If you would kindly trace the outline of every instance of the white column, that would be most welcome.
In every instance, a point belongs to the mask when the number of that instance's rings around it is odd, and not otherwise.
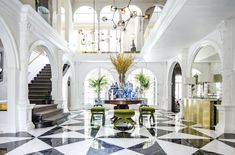
[[[63,55],[63,51],[59,50],[58,49],[56,56],[57,54],[57,65],[59,65],[55,67],[59,67],[57,69],[57,75],[54,80],[55,80],[56,87],[53,87],[58,91],[53,91],[55,92],[55,96],[54,100],[55,104],[59,105],[58,106],[58,108],[63,108],[65,112],[68,109],[64,109],[64,106],[63,101],[64,103],[63,96],[63,89],[62,91],[63,87],[63,61],[62,59]]]
[[[61,9],[61,1],[59,0],[57,2],[57,31],[60,35],[61,34],[62,22]]]
[[[216,127],[217,130],[223,132],[235,132],[235,99],[234,95],[235,91],[235,72],[233,68],[234,63],[233,58],[235,47],[233,46],[235,39],[234,41],[235,23],[235,19],[230,19],[222,22],[219,28],[221,35],[223,49],[222,53],[223,53],[222,67],[223,69],[223,86],[222,88],[223,90],[222,105],[218,105],[217,108],[219,112],[219,122]]]
[[[65,3],[65,40],[70,43],[72,40],[71,41],[72,33],[73,25],[72,18],[73,14],[72,16],[72,10],[71,1],[69,0],[67,0],[63,3]],[[72,47],[72,44],[69,46]]]
[[[30,38],[30,28],[31,30],[30,24],[27,19],[28,7],[24,7],[24,8],[21,14],[20,29],[20,39],[21,41],[19,47],[20,54],[21,66],[19,74],[19,100],[17,105],[17,109],[18,113],[17,112],[18,124],[19,130],[23,131],[27,131],[29,129],[34,128],[34,124],[32,122],[32,116],[31,118],[32,113],[32,109],[34,106],[33,104],[29,104],[28,95],[28,65],[29,59],[28,61],[28,56],[29,50],[28,52],[29,43],[28,38]]]
[[[56,12],[57,8],[57,0],[51,0],[51,10],[52,8],[51,13],[51,21],[52,23],[51,24],[54,29],[57,30],[57,10]]]

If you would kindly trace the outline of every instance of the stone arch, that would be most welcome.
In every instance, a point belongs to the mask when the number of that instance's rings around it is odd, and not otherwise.
[[[4,52],[6,60],[7,78],[7,103],[8,101],[7,107],[7,111],[4,115],[4,122],[1,121],[0,123],[4,125],[1,126],[3,131],[10,132],[8,131],[13,132],[17,131],[17,124],[18,124],[17,120],[16,109],[18,98],[18,96],[19,90],[17,81],[20,67],[20,61],[17,48],[16,43],[10,29],[2,17],[0,17],[0,38],[2,42],[5,51],[7,51],[8,52]]]
[[[172,77],[174,69],[177,63],[178,64],[179,64],[181,68],[182,75],[184,75],[184,72],[182,66],[182,62],[179,60],[177,59],[173,61],[170,65],[169,69],[167,73],[168,74],[167,78],[168,77],[167,81],[168,85],[168,94],[167,92],[168,96],[167,95],[168,103],[168,110],[171,110],[171,103],[172,105],[171,97],[172,93],[171,89],[172,85]]]
[[[131,74],[139,70],[142,72],[143,71],[148,71],[143,74],[148,74],[149,71],[150,76],[151,74],[150,80],[154,80],[151,82],[154,82],[152,86],[150,83],[150,88],[148,88],[152,90],[150,90],[150,94],[154,94],[152,95],[154,96],[150,97],[149,98],[148,104],[156,105],[160,105],[158,103],[158,79],[154,72],[150,69],[146,67],[140,67],[136,68],[132,68],[132,69],[128,71],[128,73],[126,77],[126,81],[127,83],[128,79],[133,79],[133,77],[131,77],[131,75],[134,76]],[[145,95],[147,95],[149,90],[147,90]],[[136,82],[134,81],[136,80],[132,81],[132,83]],[[136,86],[135,83],[134,86]],[[147,96],[146,97],[147,99]]]
[[[65,78],[63,75],[63,88],[66,90],[63,90],[63,94],[64,98],[65,101],[63,106],[65,110],[71,110],[73,105],[73,103],[79,103],[76,100],[76,90],[75,73],[75,69],[73,61],[71,61],[69,57],[66,55],[64,55],[63,58],[63,67],[65,63],[70,65],[71,72],[69,72],[69,73]],[[67,86],[68,88],[68,82],[70,82],[70,86],[71,92],[70,90],[71,95],[70,93],[71,97],[70,95],[71,98],[70,103],[71,101],[70,105],[68,102],[66,102],[67,99],[65,94],[68,89]]]
[[[34,50],[38,47],[42,48],[45,52],[46,53],[49,60],[51,66],[52,78],[51,77],[52,85],[52,99],[55,99],[56,97],[57,91],[59,90],[56,90],[56,86],[58,75],[59,77],[59,72],[58,63],[56,59],[56,56],[54,51],[53,48],[52,48],[47,44],[43,41],[42,40],[38,40],[38,41],[33,42],[29,48],[27,55],[27,62],[29,62],[30,58],[31,55],[33,50]],[[27,66],[27,71],[28,69],[28,64]]]
[[[102,71],[102,70],[106,72],[108,75],[108,77],[107,78],[111,80],[108,82],[114,82],[114,77],[110,71],[104,67],[97,67],[95,68],[94,68],[87,73],[84,79],[84,83],[83,87],[84,97],[83,95],[84,105],[87,106],[92,105],[92,103],[89,103],[94,101],[90,99],[95,99],[96,97],[96,95],[92,93],[90,93],[89,98],[88,97],[86,94],[87,92],[92,92],[94,91],[89,88],[89,84],[87,83],[89,79],[95,77],[94,75],[94,71],[95,73],[98,69],[98,72]],[[102,90],[101,92],[101,98],[103,98],[102,96],[106,95],[107,94],[102,94]]]
[[[191,76],[191,71],[192,65],[196,56],[201,49],[206,46],[210,46],[213,47],[218,54],[220,58],[221,62],[221,64],[223,64],[223,60],[222,49],[221,47],[216,41],[212,40],[204,40],[196,44],[192,50],[188,52],[192,54],[190,55],[189,60],[189,65],[188,65],[189,67],[187,69],[188,76]]]

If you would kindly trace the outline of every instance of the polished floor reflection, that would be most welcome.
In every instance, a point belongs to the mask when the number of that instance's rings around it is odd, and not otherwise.
[[[122,155],[126,154],[131,155],[139,155],[143,154],[148,155],[162,155],[166,154],[179,155],[188,155],[192,154],[197,155],[220,154],[231,155],[235,155],[235,134],[231,133],[219,133],[214,130],[205,129],[201,128],[196,124],[179,119],[178,116],[173,113],[159,110],[155,113],[156,120],[157,122],[155,126],[151,126],[145,117],[144,126],[136,125],[135,129],[123,131],[114,129],[110,119],[113,115],[113,110],[106,111],[106,123],[103,127],[99,116],[97,116],[93,126],[90,123],[90,111],[84,110],[72,112],[68,121],[56,126],[40,129],[35,129],[28,132],[8,133],[4,133],[0,134],[0,154],[19,155],[27,154],[34,155],[85,155]],[[138,117],[138,110],[134,119],[137,123]]]

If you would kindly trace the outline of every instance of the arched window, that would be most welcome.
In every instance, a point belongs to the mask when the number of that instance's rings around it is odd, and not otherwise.
[[[114,79],[111,73],[106,69],[101,68],[97,68],[95,69],[88,73],[88,74],[85,79],[84,86],[84,104],[87,105],[93,105],[94,103],[95,98],[97,98],[97,94],[94,90],[94,89],[89,86],[89,79],[96,79],[98,77],[105,75],[106,80],[107,78],[108,84],[106,88],[102,90],[100,95],[101,99],[105,99],[106,97],[107,92],[109,88],[109,85],[114,82]]]
[[[75,43],[75,47],[78,51],[83,52],[88,52],[97,51],[98,47],[97,41],[98,43],[98,34],[97,29],[98,25],[97,14],[95,10],[91,7],[87,6],[82,6],[75,11],[74,16],[74,34],[75,40],[78,40]]]
[[[103,8],[100,13],[100,39],[101,37],[100,44],[100,50],[103,52],[115,52],[126,51],[130,51],[133,44],[134,42],[135,46],[136,47],[140,47],[136,44],[141,41],[138,40],[138,34],[140,33],[141,29],[141,21],[140,17],[142,14],[140,8],[134,5],[130,5],[129,7],[131,11],[136,11],[137,13],[137,17],[133,19],[131,19],[126,27],[127,31],[123,31],[119,29],[115,29],[113,28],[114,24],[111,20],[112,19],[116,22],[120,19],[118,12],[114,14],[111,10],[111,6],[109,5]],[[123,20],[128,19],[129,17],[128,11],[125,11],[125,13],[122,17]],[[104,21],[101,19],[105,17],[109,20]]]
[[[148,76],[150,80],[150,85],[149,89],[145,91],[145,98],[149,99],[148,100],[148,104],[151,105],[157,105],[157,80],[155,76],[152,72],[152,71],[149,70],[144,68],[139,68],[137,69],[136,69],[129,74],[127,79],[132,83],[133,83],[134,87],[139,87],[139,83],[138,82],[135,78],[137,74],[142,73],[146,76]]]

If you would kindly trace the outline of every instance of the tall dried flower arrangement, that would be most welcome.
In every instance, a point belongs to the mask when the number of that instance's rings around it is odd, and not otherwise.
[[[119,75],[119,78],[120,86],[123,87],[125,83],[125,74],[131,66],[132,65],[134,61],[134,57],[130,54],[118,53],[120,54],[118,54],[114,56],[110,56],[111,61]]]

